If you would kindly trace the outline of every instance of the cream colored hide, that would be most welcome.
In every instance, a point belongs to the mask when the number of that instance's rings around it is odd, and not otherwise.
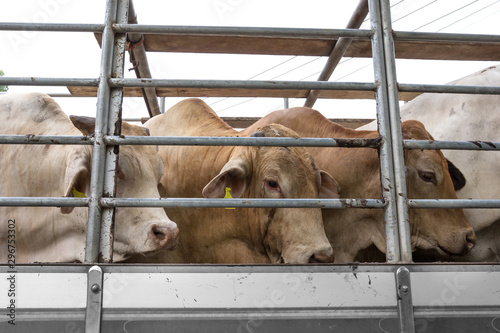
[[[73,197],[73,189],[89,196],[92,152],[92,146],[82,145],[0,145],[0,197]],[[39,262],[83,262],[84,258],[87,218],[87,207],[0,207],[0,217],[3,222],[0,226],[0,262],[7,262],[7,245],[8,233],[7,220],[15,221],[16,263]],[[44,94],[35,93],[9,94],[0,97],[0,133],[15,135],[88,135],[93,133],[95,124],[93,118],[81,117],[68,118],[53,99]],[[161,208],[148,209],[144,208],[117,208],[115,217],[114,248],[114,261],[121,261],[135,253],[148,254],[171,248],[176,244],[178,231],[176,224],[170,220]],[[117,197],[159,197],[157,186],[162,173],[162,162],[154,146],[120,146],[119,151],[119,160],[117,190]],[[122,122],[122,135],[144,136],[148,134],[143,128]]]
[[[323,215],[327,236],[334,250],[335,262],[352,262],[361,250],[375,247],[384,254],[386,250],[386,240],[383,213],[381,209],[366,209],[324,209]],[[318,165],[332,175],[338,182],[342,190],[341,197],[346,198],[382,198],[377,150],[365,148],[317,148],[308,149]],[[467,253],[474,244],[475,236],[461,209],[415,209],[410,211],[411,240],[412,248],[434,249],[443,255],[450,253],[458,254]],[[407,172],[407,185],[409,198],[456,198],[453,179],[458,183],[463,180],[459,171],[447,162],[440,151],[409,150],[404,153]],[[313,109],[303,107],[276,111],[266,116],[243,132],[247,133],[253,131],[255,127],[270,123],[279,123],[294,130],[303,137],[348,138],[378,138],[378,131],[360,131],[348,129],[330,121]],[[402,124],[403,134],[406,139],[433,139],[421,123],[416,121],[409,121]]]
[[[444,94],[424,93],[401,107],[401,116],[402,120],[411,119],[421,120],[436,140],[500,142],[500,95]],[[456,195],[461,199],[500,199],[500,174],[498,170],[500,163],[500,154],[496,152],[452,150],[443,150],[443,154],[461,170],[467,180],[466,184]],[[500,255],[496,240],[489,234],[496,231],[496,239],[500,239],[499,228],[491,225],[500,222],[500,209],[464,209],[465,216],[477,234],[477,243],[478,249],[473,251],[465,258],[456,257],[451,259],[455,260],[480,261],[497,261]],[[453,85],[500,86],[500,66],[496,65],[449,83]],[[373,129],[377,127],[374,122],[363,127]],[[479,232],[486,228],[491,231]],[[491,249],[482,251],[478,248]]]
[[[173,208],[166,211],[179,225],[181,232],[177,249],[171,253],[150,258],[134,258],[129,261],[192,263],[278,263],[301,264],[312,262],[332,262],[332,249],[325,235],[320,209],[294,208],[238,208],[234,209],[216,208],[199,208],[179,209]],[[160,151],[165,167],[161,182],[162,188],[160,192],[164,197],[223,198],[228,187],[233,198],[338,198],[337,184],[330,175],[316,168],[312,159],[305,149],[296,147],[190,146],[161,146]],[[238,136],[241,135],[225,123],[200,99],[187,99],[175,105],[164,114],[151,119],[145,124],[153,136]],[[280,125],[271,125],[260,129],[252,135],[270,137],[297,136],[294,132]]]

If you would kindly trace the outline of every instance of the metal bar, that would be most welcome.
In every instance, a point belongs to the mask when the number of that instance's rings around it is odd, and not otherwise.
[[[166,99],[163,95],[161,98],[160,96],[160,112],[161,114],[165,113],[166,109],[166,104],[165,106]]]
[[[399,267],[395,274],[397,294],[398,296],[397,303],[399,319],[399,327],[401,333],[411,333],[415,332],[415,326],[413,308],[412,298],[411,281],[410,274],[409,270],[405,267]]]
[[[383,35],[384,56],[389,107],[390,137],[392,146],[396,191],[396,201],[398,217],[399,237],[401,256],[401,261],[405,263],[412,263],[412,255],[411,236],[407,203],[406,177],[403,146],[402,143],[402,135],[399,106],[399,100],[397,86],[395,59],[394,41],[391,34],[392,30],[389,1],[384,0],[380,0],[381,20]]]
[[[84,136],[69,136],[37,135],[33,135],[29,134],[27,135],[0,135],[0,144],[60,144],[83,145],[89,145],[93,144],[94,139],[92,137]]]
[[[284,98],[284,109],[288,109],[289,107],[289,98]]]
[[[94,86],[92,87],[98,86],[100,80],[93,78],[63,78],[25,77],[10,77],[0,76],[0,85],[12,85],[35,86]]]
[[[103,207],[102,210],[99,249],[99,261],[108,263],[112,262],[113,256],[114,222],[114,216],[115,212],[114,208]],[[106,135],[112,134],[118,137],[121,133],[121,109],[123,97],[123,88],[110,88],[110,96],[105,96],[107,100],[103,103],[109,103],[108,109],[108,114],[102,117],[107,118]],[[105,154],[105,169],[103,189],[103,197],[114,197],[116,194],[116,174],[119,146],[107,146]],[[126,42],[126,34],[117,34],[114,39],[114,48],[112,61],[106,74],[112,77],[123,77]],[[118,5],[116,17],[116,22],[128,22],[128,10],[129,0],[118,0]]]
[[[168,34],[224,36],[253,37],[267,37],[271,38],[276,37],[303,38],[322,38],[345,37],[366,39],[370,38],[372,34],[372,30],[346,29],[315,29],[293,28],[248,27],[194,26],[149,25],[129,24],[114,24],[113,28],[115,32],[124,33],[124,32],[131,33]]]
[[[178,80],[156,79],[138,79],[127,78],[123,79],[110,79],[110,87],[159,87],[182,88],[217,88],[270,89],[301,89],[346,90],[375,91],[377,85],[373,83],[347,82],[329,82],[307,81],[268,81],[246,80]]]
[[[100,234],[102,218],[102,211],[98,200],[103,196],[104,184],[105,162],[106,147],[104,141],[104,136],[107,131],[107,123],[109,111],[110,99],[110,88],[108,82],[111,72],[111,66],[113,62],[114,36],[111,26],[115,19],[117,8],[117,0],[107,0],[106,9],[105,27],[103,33],[100,73],[100,82],[98,92],[98,102],[97,106],[94,139],[95,137],[92,162],[92,169],[90,187],[90,197],[86,241],[85,263],[94,263],[98,262]]]
[[[500,150],[500,142],[476,141],[433,141],[411,140],[404,140],[403,145],[405,149],[437,149],[460,150],[478,150],[491,151]]]
[[[80,24],[58,23],[28,23],[6,22],[0,22],[0,31],[4,30],[17,31],[32,31],[73,32],[102,32],[104,28],[104,24]]]
[[[408,199],[408,207],[413,208],[500,208],[500,199]]]
[[[50,207],[84,207],[88,206],[89,198],[51,197],[0,197],[0,206],[20,207],[27,206]]]
[[[130,43],[128,50],[130,55],[130,59],[134,66],[134,70],[137,78],[152,78],[150,71],[146,52],[143,41],[144,36],[140,33],[127,33],[127,39]],[[142,94],[150,117],[161,114],[156,92],[156,89],[152,87],[142,88]],[[129,16],[128,23],[137,24],[137,18],[132,1],[130,0],[129,3]]]
[[[323,69],[318,78],[318,81],[328,81],[336,67],[345,53],[351,43],[352,38],[340,37],[335,44]],[[368,14],[368,5],[367,0],[360,0],[359,3],[346,27],[350,29],[359,29],[359,28]],[[305,107],[313,107],[321,92],[317,90],[311,90],[304,104]]]
[[[105,136],[103,139],[106,144],[113,145],[208,145],[231,146],[288,146],[311,147],[339,147],[362,148],[378,148],[381,144],[380,139],[359,139],[353,138],[345,139],[323,138],[262,138],[240,137],[160,137],[152,136],[148,137],[138,136]],[[429,149],[436,150],[440,149],[455,150],[470,150],[493,151],[500,150],[500,142],[476,141],[443,141],[403,140],[403,145],[404,149]],[[0,144],[27,144],[44,145],[49,144],[72,145],[92,145],[95,141],[94,137],[84,136],[20,135],[0,135]],[[142,118],[129,118],[125,121],[142,121]]]
[[[384,201],[379,199],[282,199],[224,199],[224,201],[219,201],[219,199],[203,199],[199,202],[200,198],[170,198],[166,199],[146,198],[104,198],[99,201],[103,207],[223,207],[236,205],[236,207],[269,207],[292,208],[296,207],[337,208],[381,208],[385,207]],[[0,206],[21,207],[35,206],[40,207],[84,207],[88,206],[89,198],[42,197],[0,197]],[[500,208],[500,199],[408,199],[408,206],[415,209],[442,208]]]
[[[110,145],[199,145],[208,146],[212,145],[223,146],[287,146],[310,147],[360,147],[378,148],[381,142],[379,138],[373,139],[344,139],[322,138],[311,138],[271,137],[267,138],[261,137],[186,137],[180,136],[176,137],[134,136],[119,137],[108,136],[104,138],[104,143]]]
[[[399,264],[386,264],[360,263],[356,265],[244,265],[238,265],[170,264],[165,265],[157,264],[143,264],[137,265],[116,263],[111,265],[102,265],[100,266],[104,273],[151,273],[152,268],[157,273],[191,273],[195,274],[202,273],[279,273],[303,272],[312,273],[333,273],[331,274],[350,272],[382,272],[394,274],[401,265]],[[437,265],[430,265],[427,263],[415,263],[411,265],[411,273],[442,272],[456,272],[475,273],[500,272],[500,265],[493,263],[458,263],[442,262]],[[42,263],[26,264],[19,263],[15,265],[18,273],[87,273],[92,265],[68,263]],[[0,271],[4,273],[8,270],[8,266],[2,264]]]
[[[390,135],[390,130],[387,95],[387,87],[385,73],[385,66],[383,58],[382,32],[380,21],[380,10],[378,0],[369,0],[369,7],[371,26],[375,31],[372,41],[372,48],[374,68],[374,75],[375,81],[380,83],[376,93],[376,100],[377,122],[379,134],[383,139],[379,152],[380,157],[380,175],[382,195],[387,204],[384,210],[384,215],[386,238],[386,261],[390,263],[400,262],[399,235],[397,217],[395,193],[394,189],[395,187],[394,172],[392,162],[392,147],[389,140],[387,139]]]
[[[186,207],[211,208],[215,207],[220,208],[270,208],[274,207],[279,208],[348,208],[382,208],[386,205],[382,199],[253,199],[249,198],[239,199],[216,199],[194,198],[162,198],[158,199],[154,198],[103,198],[99,201],[103,207]]]
[[[97,333],[101,332],[101,325],[103,301],[103,274],[102,269],[98,266],[92,266],[88,271],[87,294],[87,302],[85,318],[85,333]]]
[[[500,43],[500,35],[470,34],[449,33],[427,32],[420,32],[398,31],[393,31],[393,35],[395,40],[418,41],[445,41],[468,42],[475,42],[479,41],[483,42]]]
[[[397,85],[399,92],[415,92],[442,93],[469,94],[489,94],[496,95],[500,94],[500,86],[475,86],[453,85],[443,85],[421,84],[407,84],[399,83]]]

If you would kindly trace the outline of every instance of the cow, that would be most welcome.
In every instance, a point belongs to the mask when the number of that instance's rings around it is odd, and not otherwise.
[[[177,248],[167,255],[160,254],[154,257],[141,258],[137,256],[128,262],[208,263],[227,264],[248,264],[269,263],[304,264],[310,262],[332,262],[332,249],[325,234],[320,208],[238,208],[234,209],[218,208],[168,208],[167,212],[178,224],[181,231]],[[227,194],[234,198],[338,198],[338,185],[330,175],[317,169],[313,160],[303,147],[212,146],[161,146],[159,151],[165,166],[160,187],[161,197],[208,198],[224,198]],[[144,124],[150,131],[152,136],[215,136],[232,137],[241,136],[239,132],[228,125],[201,99],[192,98],[181,101],[162,114],[152,118]],[[280,125],[269,125],[254,131],[251,135],[259,137],[297,137],[294,132]]]
[[[413,119],[421,120],[436,140],[469,141],[483,141],[496,142],[500,141],[500,95],[445,94],[424,93],[400,107],[402,120]],[[500,164],[500,154],[493,152],[457,150],[443,150],[444,155],[453,162],[463,173],[467,180],[466,184],[457,194],[458,199],[500,199],[500,176],[497,169]],[[494,240],[491,244],[491,232],[496,231],[496,236],[500,238],[499,228],[493,225],[500,223],[500,209],[464,209],[465,216],[477,234],[477,244],[479,248],[473,251],[465,258],[456,257],[452,260],[484,261],[497,260],[500,254]],[[500,86],[500,65],[489,67],[470,75],[449,83],[451,85]],[[496,253],[491,255],[489,251],[479,251],[483,248],[490,248]],[[374,122],[362,128],[377,128]],[[485,229],[491,230],[482,232]]]
[[[0,197],[62,197],[89,196],[93,147],[86,145],[4,145],[0,146]],[[15,259],[17,263],[40,262],[84,262],[88,207],[0,207],[0,217],[2,221],[0,228],[0,262],[7,262],[7,241],[15,238]],[[34,93],[7,94],[0,97],[0,133],[10,135],[92,135],[96,121],[91,117],[67,116],[49,95]],[[174,247],[178,237],[178,226],[169,219],[162,208],[117,208],[115,216],[113,261],[122,261],[136,253],[151,254]],[[162,162],[154,146],[120,146],[117,173],[117,197],[160,198],[157,186],[162,173]],[[122,135],[147,136],[147,131],[142,127],[122,122]]]
[[[382,209],[350,208],[348,209],[323,209],[323,215],[327,236],[333,246],[336,263],[352,262],[360,251],[374,246],[381,252],[386,253],[386,238],[383,214]],[[328,172],[340,184],[342,198],[365,198],[374,199],[382,197],[378,156],[376,150],[368,148],[329,148],[315,147],[309,149],[318,166]],[[442,254],[464,254],[474,246],[475,236],[461,209],[412,209],[409,213],[412,249],[434,249]],[[461,172],[445,159],[440,151],[406,150],[405,155],[408,194],[409,198],[434,198],[449,199],[456,198],[455,187],[464,182]],[[253,131],[256,127],[271,123],[278,123],[290,128],[303,137],[342,138],[359,138],[374,139],[379,136],[377,131],[348,129],[327,119],[318,111],[305,107],[298,107],[273,112],[267,115],[248,128],[242,131],[242,135]],[[421,122],[415,121],[407,121],[402,124],[402,131],[405,139],[417,139],[428,140],[433,139]]]

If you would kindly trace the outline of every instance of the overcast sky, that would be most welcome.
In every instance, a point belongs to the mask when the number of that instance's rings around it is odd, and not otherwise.
[[[240,26],[314,28],[344,28],[358,3],[356,0],[313,0],[307,1],[285,0],[197,0],[168,1],[164,0],[136,0],[134,4],[139,23],[146,24],[179,25]],[[92,33],[63,33],[24,31],[0,31],[2,50],[0,57],[0,67],[6,76],[21,77],[62,77],[95,78],[99,77],[100,49]],[[148,57],[153,78],[194,79],[316,80],[327,59],[318,57],[265,56],[246,55],[149,53]],[[391,1],[393,25],[394,30],[499,34],[500,0],[400,0]],[[24,0],[20,1],[3,1],[0,16],[0,22],[100,23],[104,22],[105,0]],[[443,61],[419,61],[397,60],[397,81],[404,83],[445,83],[494,64],[485,62]],[[261,116],[275,109],[283,108],[283,99],[219,98],[209,98],[205,100],[222,116]],[[329,117],[344,118],[375,118],[374,101],[343,101],[319,100],[314,107]],[[373,80],[372,59],[343,59],[330,81],[369,82]],[[68,114],[95,114],[96,98],[56,98]],[[146,117],[147,113],[141,98],[129,98],[124,101],[124,117]],[[66,87],[30,87],[10,86],[9,92],[24,91],[39,91],[49,93],[68,93]],[[304,99],[291,99],[290,106],[302,106]],[[127,70],[131,67],[127,57],[125,68],[127,77],[134,77],[134,73]],[[166,102],[167,108],[177,102],[180,98],[168,98]],[[370,28],[366,21],[362,28]]]

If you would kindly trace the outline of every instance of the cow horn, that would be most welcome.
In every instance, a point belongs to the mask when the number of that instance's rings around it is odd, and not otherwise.
[[[260,131],[257,131],[253,133],[249,136],[252,137],[265,137],[265,136],[264,132]]]
[[[95,131],[95,118],[83,116],[78,116],[72,115],[69,117],[72,122],[76,128],[77,128],[85,135],[92,135]]]

